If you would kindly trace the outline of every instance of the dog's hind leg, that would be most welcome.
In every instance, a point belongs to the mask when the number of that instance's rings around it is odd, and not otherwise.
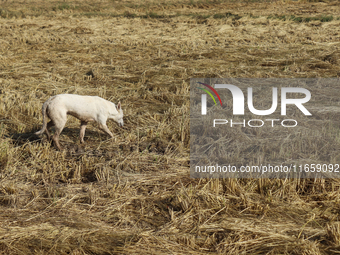
[[[59,136],[61,133],[65,125],[67,120],[67,117],[66,112],[64,116],[61,116],[63,115],[57,117],[55,116],[54,120],[53,118],[53,122],[55,125],[55,132],[52,138],[53,141],[56,147],[60,150],[62,150],[62,149],[59,143]]]
[[[60,150],[62,150],[62,149],[59,142],[59,136],[63,128],[60,128],[56,127],[55,133],[52,138],[53,141],[56,147]]]
[[[53,121],[49,121],[51,122],[48,122],[47,127],[45,131],[49,141],[51,139],[51,135],[49,131],[49,127],[50,129],[53,125],[54,127],[54,125]]]
[[[87,122],[85,121],[81,121],[80,132],[80,142],[83,143],[84,143],[84,137],[87,124]]]

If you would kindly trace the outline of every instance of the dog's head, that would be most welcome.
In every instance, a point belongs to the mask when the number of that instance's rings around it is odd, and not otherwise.
[[[120,127],[123,127],[124,124],[123,119],[123,110],[121,108],[121,104],[120,101],[116,107],[116,111],[117,109],[118,113],[115,117],[114,120],[118,123]]]

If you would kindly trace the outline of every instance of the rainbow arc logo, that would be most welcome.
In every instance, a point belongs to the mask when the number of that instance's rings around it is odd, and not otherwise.
[[[214,88],[207,84],[201,82],[197,82],[202,85],[203,85],[208,88],[212,91],[214,92],[214,93],[217,97],[218,98],[221,105],[222,107],[222,102],[220,97],[216,90]],[[206,92],[213,100],[215,104],[216,105],[217,105],[216,101],[212,94],[208,90],[203,88],[197,87],[197,88],[202,90]]]

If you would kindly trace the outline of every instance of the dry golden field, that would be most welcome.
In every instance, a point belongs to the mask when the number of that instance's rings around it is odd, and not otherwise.
[[[0,0],[0,254],[298,254],[340,254],[340,180],[334,179],[191,179],[189,171],[189,90],[190,78],[199,77],[295,78],[340,76],[340,4],[336,1],[226,1],[220,0],[102,1]],[[45,137],[32,134],[41,128],[42,121],[41,106],[49,97],[61,93],[75,93],[83,95],[97,95],[116,103],[120,101],[125,114],[123,130],[114,121],[108,121],[109,128],[116,136],[112,140],[94,124],[87,127],[84,146],[79,143],[79,121],[71,116],[61,135],[62,151],[57,151]],[[340,122],[334,119],[335,141],[340,146]],[[328,147],[335,160],[340,160],[340,147]],[[328,118],[337,118],[339,114],[335,113]],[[333,106],[339,106],[340,101],[335,101]]]

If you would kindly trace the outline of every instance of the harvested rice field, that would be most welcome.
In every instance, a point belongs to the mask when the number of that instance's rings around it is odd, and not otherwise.
[[[190,178],[189,164],[190,146],[190,78],[338,78],[340,74],[340,6],[338,1],[286,0],[269,1],[195,0],[98,1],[2,0],[0,4],[0,254],[283,254],[340,254],[340,179],[228,179]],[[112,139],[94,123],[87,126],[84,145],[79,142],[80,120],[70,116],[59,139],[64,150],[58,151],[46,137],[33,134],[42,126],[41,106],[49,97],[63,93],[99,96],[115,103],[121,102],[124,113],[124,127],[120,128],[114,121],[107,121],[108,127],[114,135]],[[328,120],[333,122],[332,130],[339,135],[333,141],[340,142],[338,111],[328,111]],[[324,155],[332,155],[334,162],[340,163],[339,147],[327,146]],[[333,107],[339,107],[340,101],[334,101]],[[243,137],[250,136],[246,133],[238,133]],[[309,160],[300,154],[301,160]]]

